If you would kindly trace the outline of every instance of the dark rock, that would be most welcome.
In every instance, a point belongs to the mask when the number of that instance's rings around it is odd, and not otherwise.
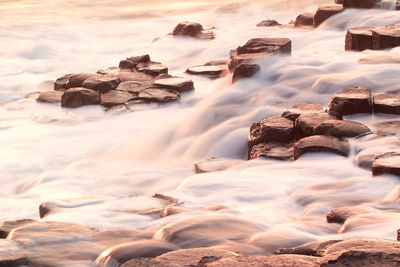
[[[313,24],[315,28],[322,24],[323,22],[332,16],[333,16],[343,11],[344,10],[342,6],[336,5],[334,6],[322,6],[318,8],[315,14]]]
[[[344,0],[335,0],[335,3],[338,4],[343,4],[344,2]]]
[[[268,266],[275,267],[319,267],[319,263],[318,258],[314,257],[307,256],[301,255],[289,255],[270,255],[266,256],[258,255],[243,255],[234,257],[230,257],[226,258],[207,264],[207,267],[242,267],[246,266],[250,267],[264,267]]]
[[[85,80],[83,83],[82,87],[90,89],[101,92],[105,92],[111,90],[116,89],[119,83],[120,83],[120,79],[116,76],[112,75],[96,75],[98,76],[91,77]]]
[[[110,90],[106,92],[101,94],[100,99],[100,104],[107,107],[123,104],[132,100],[136,98],[136,96],[130,93],[125,91],[114,90]]]
[[[67,89],[67,85],[70,78],[73,74],[67,74],[57,79],[54,84],[54,90],[58,90],[63,91]]]
[[[383,135],[400,135],[400,121],[395,121],[391,122],[383,122],[373,125],[373,126],[378,134]]]
[[[6,240],[2,239],[4,240],[0,240],[0,267],[16,267],[31,266],[30,263],[28,256],[28,253],[21,248],[20,248],[16,242]]]
[[[75,108],[86,105],[95,105],[100,103],[100,93],[91,89],[83,88],[78,88],[80,87],[76,88],[73,88],[66,90],[62,96],[61,101],[61,106],[64,107],[68,107]]]
[[[40,218],[44,218],[48,215],[54,212],[57,208],[57,206],[50,202],[44,202],[39,205],[39,214]]]
[[[163,201],[168,205],[174,205],[179,203],[179,200],[176,198],[169,196],[158,193],[157,193],[152,196],[152,197],[158,199],[159,199]]]
[[[218,78],[222,76],[228,72],[228,68],[226,62],[227,61],[210,61],[212,62],[208,62],[203,65],[198,65],[190,67],[185,71],[188,73],[194,75],[206,75],[211,77],[212,78]]]
[[[240,163],[242,161],[238,160],[231,159],[225,158],[210,158],[194,163],[195,173],[200,173],[215,172],[225,170],[230,168]]]
[[[297,159],[302,155],[306,153],[313,152],[326,152],[333,153],[347,157],[349,153],[349,145],[347,141],[344,141],[337,138],[328,136],[315,135],[300,139],[299,141],[294,144],[294,158]]]
[[[131,69],[135,68],[137,64],[136,64],[131,61],[126,59],[127,60],[121,60],[119,64],[119,68],[124,69]]]
[[[304,137],[308,136],[315,135],[315,127],[316,127],[322,123],[329,120],[333,120],[337,119],[336,117],[329,114],[325,112],[318,112],[314,113],[310,112],[308,113],[304,113],[299,116],[295,121],[294,125],[295,125],[296,134],[300,137]]]
[[[264,27],[277,26],[282,25],[275,20],[265,20],[261,22],[256,25],[258,27]]]
[[[345,8],[363,8],[368,9],[372,8],[377,7],[377,4],[382,0],[342,0],[344,9]]]
[[[19,219],[21,220],[6,221],[2,222],[0,226],[0,238],[3,239],[7,238],[8,234],[14,229],[21,226],[37,222],[36,220],[30,219]]]
[[[168,262],[154,258],[146,258],[138,257],[140,258],[135,258],[126,262],[121,265],[121,267],[182,267],[182,265]]]
[[[232,80],[234,82],[240,79],[245,78],[249,78],[253,76],[258,72],[260,71],[260,66],[257,64],[249,64],[245,63],[240,65],[234,70],[234,72]]]
[[[293,106],[287,110],[282,113],[281,116],[291,120],[294,121],[302,114],[307,113],[315,113],[320,112],[320,113],[324,112],[322,105],[318,104],[307,104],[303,103],[301,104],[297,104]]]
[[[139,72],[143,72],[149,75],[153,76],[157,76],[163,74],[167,74],[168,72],[168,67],[165,66],[158,62],[150,62],[148,63],[140,63],[137,65],[137,69]]]
[[[306,12],[307,13],[303,13],[297,16],[294,25],[295,27],[308,26],[313,26],[314,20],[314,15],[315,14]]]
[[[150,102],[154,102],[165,103],[179,100],[180,98],[179,92],[172,90],[168,89],[148,88],[150,89],[146,89],[139,92],[138,97],[141,101],[142,100]]]
[[[380,175],[383,174],[391,174],[395,175],[400,176],[400,153],[396,152],[387,152],[389,153],[385,153],[377,155],[375,157],[372,164],[372,172],[374,176]]]
[[[330,103],[329,109],[329,113],[336,116],[340,117],[346,115],[350,115],[358,113],[372,113],[372,104],[371,93],[369,89],[360,87],[349,87],[340,91],[333,96]]]
[[[38,102],[55,103],[59,103],[61,102],[61,98],[63,94],[63,91],[47,91],[45,92],[41,92],[38,97],[37,100]]]
[[[400,1],[398,0],[396,1],[396,5],[395,10],[400,10]]]
[[[365,209],[364,209],[357,207],[338,207],[340,208],[335,208],[330,211],[326,216],[328,224],[329,223],[337,223],[342,224],[350,217],[365,212]]]
[[[254,146],[250,149],[248,157],[249,159],[253,159],[261,157],[266,158],[280,160],[293,160],[294,158],[294,152],[293,145],[289,143],[290,144],[274,143],[261,143]]]
[[[134,63],[135,65],[135,66],[140,63],[149,63],[150,61],[150,56],[147,54],[139,56],[133,56],[126,59],[127,60],[128,60]]]
[[[345,50],[351,50],[362,51],[367,49],[371,49],[373,48],[372,43],[372,27],[363,26],[361,27],[357,27],[348,29],[346,34],[345,45]]]
[[[289,254],[306,255],[311,256],[322,257],[325,253],[327,249],[329,246],[338,242],[343,241],[341,240],[330,240],[326,241],[314,241],[292,248],[281,248],[274,252],[274,254]]]
[[[352,121],[344,120],[328,120],[323,122],[316,127],[315,127],[314,131],[316,135],[326,135],[333,136],[341,138],[346,137],[356,137],[372,133],[370,129],[364,124]]]
[[[189,22],[185,21],[187,22],[182,22],[177,25],[174,29],[172,34],[175,36],[189,36],[194,37],[198,35],[202,30],[203,32],[203,27],[201,24],[193,22]]]
[[[184,78],[178,77],[171,77],[167,78],[164,78],[153,81],[153,85],[156,87],[169,89],[173,89],[174,90],[182,93],[182,92],[194,90],[194,85],[192,80]]]
[[[65,88],[66,89],[77,87],[82,87],[84,81],[91,77],[97,76],[95,75],[97,74],[85,73],[81,73],[79,74],[72,74],[69,78],[68,82],[66,83]]]
[[[400,113],[400,94],[374,94],[373,99],[374,105],[374,112],[379,113],[384,113],[395,114],[399,115]]]
[[[385,49],[400,46],[400,24],[392,24],[394,25],[380,27],[376,27],[372,29],[372,43],[373,49]]]
[[[152,83],[148,81],[124,81],[126,82],[121,82],[116,89],[116,90],[123,91],[131,93],[135,95],[138,95],[139,93],[140,92],[151,87],[152,87]]]
[[[143,72],[140,72],[136,70],[135,70],[131,72],[120,72],[115,75],[121,80],[119,81],[124,82],[129,81],[142,82],[150,82],[154,80],[154,77]]]

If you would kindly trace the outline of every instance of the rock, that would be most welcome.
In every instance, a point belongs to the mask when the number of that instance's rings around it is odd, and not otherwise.
[[[136,64],[131,61],[126,59],[127,60],[121,60],[119,64],[119,68],[124,69],[129,69],[131,70],[136,67],[137,64]]]
[[[94,233],[91,238],[91,241],[94,242],[104,248],[112,247],[123,243],[127,243],[140,240],[151,239],[154,233],[150,231],[137,230],[123,229],[113,229],[109,230],[102,230]]]
[[[277,26],[282,25],[275,20],[265,20],[261,22],[256,25],[258,27],[264,27]]]
[[[67,74],[57,79],[54,84],[54,90],[56,90],[63,91],[67,89],[67,85],[70,78],[73,74]]]
[[[0,267],[12,267],[31,266],[29,261],[27,252],[20,248],[16,242],[7,240],[0,240]]]
[[[376,27],[372,29],[372,39],[373,49],[385,49],[400,46],[400,24],[395,24],[388,26]]]
[[[152,82],[154,79],[155,78],[143,72],[140,72],[136,70],[135,70],[131,72],[120,72],[115,75],[121,80],[119,81],[124,82],[129,81],[142,82]]]
[[[164,78],[153,81],[153,85],[156,87],[170,89],[172,89],[181,93],[184,92],[194,90],[194,85],[192,80],[184,78],[178,77],[171,77],[167,78]]]
[[[24,96],[24,98],[33,99],[37,100],[37,99],[39,96],[41,92],[37,91],[29,93],[28,94]]]
[[[153,258],[146,258],[138,257],[140,258],[135,258],[126,262],[121,265],[123,267],[182,267],[182,265],[168,262],[160,260]]]
[[[107,107],[123,104],[132,100],[136,98],[136,96],[130,93],[125,91],[114,90],[110,90],[106,92],[101,94],[100,99],[100,104]]]
[[[372,166],[372,174],[375,176],[383,174],[391,174],[395,175],[400,176],[400,153],[396,152],[387,152],[389,153],[385,153],[376,155],[373,161]]]
[[[85,88],[81,88],[77,87],[79,88],[73,88],[66,90],[62,96],[61,101],[61,106],[64,107],[68,107],[75,108],[86,105],[95,105],[100,103],[100,94],[96,91],[89,89]]]
[[[179,93],[173,90],[168,89],[148,88],[150,89],[146,89],[139,92],[138,97],[141,101],[142,100],[149,102],[154,102],[165,103],[179,100],[181,98],[180,97]]]
[[[63,91],[47,91],[45,92],[41,92],[38,97],[37,100],[38,102],[53,103],[59,103],[61,102],[61,98],[63,94]]]
[[[286,254],[292,254],[303,255],[321,257],[325,254],[326,249],[331,245],[341,241],[343,240],[329,240],[327,241],[314,241],[307,243],[301,245],[293,248],[281,248],[274,252],[274,254],[279,254],[277,255]]]
[[[400,135],[400,121],[395,121],[391,122],[383,122],[373,125],[373,126],[378,134],[381,135]]]
[[[203,27],[201,24],[193,22],[191,22],[185,21],[187,22],[182,22],[177,25],[174,29],[172,34],[175,36],[180,36],[178,35],[185,36],[189,36],[194,37],[198,35],[203,29]]]
[[[347,157],[349,154],[349,145],[347,141],[344,141],[337,138],[328,136],[315,135],[300,139],[299,141],[294,144],[294,158],[297,159],[302,155],[306,153],[313,152],[325,152],[334,153],[343,156]]]
[[[330,211],[326,216],[328,224],[329,223],[336,223],[343,224],[349,217],[362,213],[364,213],[366,210],[362,208],[358,207],[338,207],[340,208],[335,208]]]
[[[166,208],[161,211],[160,216],[161,218],[169,216],[186,212],[190,212],[193,210],[175,206],[171,206]]]
[[[395,10],[400,10],[400,1],[398,0],[396,1],[396,5]]]
[[[196,174],[200,173],[215,172],[225,170],[230,168],[240,163],[242,161],[238,160],[231,159],[225,158],[210,158],[195,163],[194,165],[195,171]]]
[[[250,159],[255,159],[260,157],[279,160],[293,160],[294,158],[294,153],[293,146],[291,143],[287,144],[277,143],[262,143],[254,146],[250,149],[248,157],[250,161]]]
[[[314,257],[307,256],[301,255],[292,255],[270,255],[266,256],[258,255],[245,255],[233,257],[224,258],[206,265],[208,267],[264,267],[268,266],[275,267],[319,267],[319,263],[318,258]]]
[[[369,89],[360,87],[349,87],[345,88],[334,95],[331,100],[329,108],[329,114],[334,115],[340,117],[346,115],[350,115],[360,113],[372,113],[372,104],[371,93]]]
[[[270,117],[254,123],[252,125],[250,128],[250,133],[248,139],[248,145],[249,151],[255,145],[262,143],[275,142],[282,143],[286,143],[292,141],[294,137],[294,129],[293,122],[285,118],[278,116]]]
[[[372,30],[371,32],[372,27],[363,26],[361,27],[357,27],[348,29],[346,34],[345,45],[345,50],[349,50],[362,51],[367,49],[371,49],[373,48],[372,43]]]
[[[333,120],[337,119],[336,117],[329,114],[325,112],[320,112],[312,113],[314,112],[310,112],[308,113],[304,113],[299,116],[294,122],[296,133],[299,137],[304,137],[308,136],[315,135],[315,128],[322,123],[329,120]]]
[[[344,2],[344,0],[335,0],[335,3],[338,4],[343,4]]]
[[[316,29],[319,25],[320,25],[326,20],[332,16],[333,16],[343,11],[344,10],[342,6],[338,5],[333,5],[335,6],[322,6],[318,8],[315,14],[313,24]]]
[[[257,64],[249,64],[245,63],[240,65],[234,70],[234,72],[232,80],[234,82],[240,79],[247,78],[249,78],[253,76],[258,72],[260,71],[260,66]]]
[[[126,59],[127,60],[128,60],[135,64],[135,66],[140,63],[148,63],[152,60],[150,60],[150,56],[147,54],[139,56],[133,56]]]
[[[363,64],[400,64],[400,56],[390,55],[369,55],[358,60],[358,62],[362,63]]]
[[[8,234],[14,229],[21,226],[37,222],[36,220],[30,219],[21,219],[19,220],[7,221],[3,221],[0,226],[0,238],[3,239],[7,238]]]
[[[344,9],[345,8],[363,8],[368,9],[372,8],[377,7],[377,4],[382,1],[380,0],[342,0]]]
[[[168,67],[165,66],[158,62],[150,62],[148,63],[140,63],[137,65],[137,69],[139,72],[143,72],[149,75],[153,76],[157,76],[163,74],[167,74],[168,72]]]
[[[307,113],[313,113],[320,112],[320,113],[324,112],[322,105],[318,104],[307,104],[303,103],[301,104],[297,104],[293,106],[287,110],[282,113],[281,116],[291,120],[294,121],[302,114]]]
[[[119,83],[120,83],[120,79],[116,76],[112,75],[96,75],[98,76],[91,77],[85,80],[83,83],[82,87],[90,89],[101,92],[105,92],[111,90],[116,89]]]
[[[374,94],[373,99],[374,112],[379,113],[384,113],[395,114],[399,115],[400,113],[400,94]]]
[[[95,75],[97,74],[85,73],[81,73],[79,74],[73,74],[70,76],[68,81],[65,86],[65,89],[73,88],[78,87],[82,87],[84,81],[91,77],[97,76]]]
[[[333,136],[341,138],[346,137],[357,137],[368,134],[372,133],[370,129],[364,124],[352,121],[344,120],[328,120],[323,122],[316,127],[315,127],[314,131],[316,135],[326,135]]]
[[[162,200],[162,201],[166,202],[167,205],[174,205],[179,203],[180,201],[176,198],[169,196],[158,193],[157,193],[152,196],[152,197],[158,199]]]
[[[203,65],[198,65],[190,67],[185,71],[188,73],[194,75],[206,75],[210,77],[211,78],[218,78],[224,75],[228,72],[228,68],[226,62],[227,61],[210,61],[212,62],[208,62]]]
[[[297,16],[294,25],[296,26],[294,27],[309,26],[313,26],[314,20],[314,15],[313,13],[305,12],[307,13],[303,13]]]
[[[57,206],[53,203],[49,202],[44,202],[39,205],[39,214],[40,218],[44,218],[48,215],[56,211],[57,210]]]
[[[128,92],[132,94],[137,95],[142,91],[146,89],[150,88],[153,86],[151,82],[147,81],[123,81],[125,82],[121,82],[115,90]]]

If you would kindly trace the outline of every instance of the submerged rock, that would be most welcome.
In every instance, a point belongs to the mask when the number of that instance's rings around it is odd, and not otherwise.
[[[17,242],[6,240],[0,240],[0,267],[13,267],[30,266],[31,262],[29,261],[28,254],[26,251],[19,247],[19,245]]]
[[[245,78],[249,78],[253,76],[258,72],[260,71],[260,66],[257,64],[249,64],[245,63],[240,65],[234,70],[232,81],[234,82],[240,79]]]
[[[63,94],[63,91],[47,91],[45,92],[41,92],[38,97],[37,100],[38,102],[53,103],[59,103],[61,102],[61,98]]]
[[[373,126],[378,134],[383,135],[400,135],[400,121],[395,121],[391,122],[383,122],[373,125]]]
[[[318,8],[314,16],[313,26],[316,28],[320,25],[326,20],[332,16],[333,16],[343,11],[344,10],[342,6],[336,5],[332,6],[322,6]]]
[[[21,220],[3,221],[0,225],[0,238],[3,239],[7,238],[8,234],[14,229],[25,225],[37,222],[36,220],[30,219],[19,219]]]
[[[123,104],[132,100],[136,98],[136,96],[135,95],[125,91],[114,90],[110,90],[100,95],[100,104],[107,107]]]
[[[179,92],[169,89],[168,89],[151,88],[140,91],[138,95],[138,99],[146,101],[151,102],[165,103],[179,100],[180,98]]]
[[[398,116],[400,113],[400,94],[374,94],[373,100],[374,112],[381,113],[397,114]]]
[[[230,168],[240,163],[242,161],[238,160],[225,158],[210,158],[194,163],[195,173],[200,173],[215,172],[225,170]]]
[[[337,119],[336,117],[329,114],[325,112],[307,112],[309,113],[304,113],[299,116],[295,121],[294,123],[296,132],[296,135],[303,137],[310,136],[316,134],[315,132],[315,128],[322,123],[329,120],[333,120]]]
[[[333,136],[341,138],[346,137],[356,137],[372,133],[370,129],[364,124],[352,121],[344,120],[327,120],[315,127],[314,131],[316,135],[326,135]]]
[[[78,88],[80,87],[77,88],[73,88],[66,90],[62,96],[61,101],[61,106],[64,107],[68,107],[75,108],[80,107],[86,105],[95,105],[100,103],[100,93],[91,89],[83,88]]]
[[[267,266],[276,267],[319,267],[319,263],[318,258],[308,256],[298,255],[270,255],[266,256],[256,255],[240,255],[242,256],[231,257],[222,259],[211,263],[206,265],[208,267],[263,267]]]
[[[192,80],[180,77],[167,77],[169,78],[164,78],[158,79],[153,82],[153,85],[160,88],[172,89],[181,93],[184,92],[194,90],[194,85]]]
[[[275,20],[268,19],[270,20],[266,20],[262,21],[255,26],[260,27],[265,27],[278,26],[282,24],[279,23]]]
[[[291,120],[294,121],[302,114],[307,113],[315,113],[320,112],[320,113],[324,112],[322,105],[318,104],[309,104],[304,103],[300,104],[297,104],[288,109],[281,114],[281,116]]]
[[[346,34],[345,45],[345,50],[351,50],[362,51],[367,49],[371,49],[373,48],[372,41],[372,30],[371,32],[372,27],[363,26],[361,27],[357,27],[348,29]]]
[[[329,108],[329,113],[336,116],[341,117],[345,115],[350,115],[360,113],[372,113],[372,102],[371,93],[369,89],[361,87],[349,87],[345,88],[334,95],[331,100]]]
[[[269,142],[271,143],[264,143],[258,144],[254,146],[250,149],[248,157],[249,159],[253,159],[260,158],[260,157],[278,160],[293,160],[294,158],[294,151],[293,146],[290,142],[289,144],[275,143]]]
[[[199,39],[214,39],[215,37],[213,33],[213,32],[204,30],[202,25],[198,23],[194,22],[189,22],[185,21],[187,22],[182,22],[177,25],[174,29],[172,35],[175,36],[188,36],[193,37]]]
[[[338,207],[340,208],[335,208],[330,211],[326,216],[328,224],[329,223],[336,223],[343,224],[349,217],[362,213],[366,212],[366,210],[362,208],[358,207]]]
[[[313,13],[305,12],[307,13],[303,13],[297,16],[294,25],[295,27],[308,26],[313,26],[314,20],[314,15]]]
[[[347,141],[341,140],[335,137],[318,135],[314,135],[300,139],[299,141],[294,144],[294,158],[297,159],[302,155],[306,153],[315,152],[325,152],[332,153],[347,157],[349,153],[349,145]]]
[[[375,157],[372,164],[372,172],[374,176],[380,175],[383,174],[391,174],[395,175],[400,176],[400,153],[396,152],[387,152],[389,153],[385,153],[377,155]]]
[[[188,73],[194,75],[206,75],[212,78],[218,78],[225,75],[228,71],[228,67],[226,61],[224,60],[220,60],[218,61],[214,61],[208,62],[203,65],[198,65],[190,67],[185,71]]]

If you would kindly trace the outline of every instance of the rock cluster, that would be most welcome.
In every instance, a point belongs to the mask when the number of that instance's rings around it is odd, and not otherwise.
[[[198,39],[211,40],[215,38],[215,36],[213,32],[209,30],[204,30],[202,25],[198,23],[185,21],[178,24],[174,29],[172,35],[175,36],[187,36],[192,37]]]

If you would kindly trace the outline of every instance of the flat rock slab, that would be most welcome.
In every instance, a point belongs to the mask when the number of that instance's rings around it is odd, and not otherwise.
[[[7,238],[8,235],[12,230],[21,226],[37,222],[36,220],[30,219],[19,219],[21,220],[5,221],[0,224],[0,238]]]
[[[373,126],[378,134],[381,135],[400,135],[400,121],[395,121],[391,122],[384,122],[373,125]]]
[[[260,27],[266,27],[277,26],[282,25],[275,20],[265,20],[263,21],[262,21],[255,26]]]
[[[148,102],[152,102],[165,103],[179,100],[180,98],[179,92],[173,90],[167,89],[150,88],[142,91],[138,94],[138,99],[143,100]]]
[[[140,63],[137,65],[137,69],[139,72],[143,72],[151,76],[157,76],[163,74],[168,74],[168,67],[158,62],[151,62],[147,63]]]
[[[80,107],[86,105],[95,105],[100,103],[100,93],[91,89],[83,88],[76,87],[78,88],[73,88],[66,90],[62,96],[61,101],[61,106],[64,107],[68,107],[75,108]]]
[[[84,81],[91,77],[97,76],[95,75],[97,74],[87,73],[81,73],[79,74],[73,74],[69,77],[68,81],[65,86],[65,90],[66,89],[77,87],[82,87]]]
[[[188,73],[194,75],[206,75],[212,78],[218,78],[222,76],[227,73],[228,73],[228,67],[226,63],[226,61],[210,61],[212,62],[208,62],[203,65],[198,65],[190,67],[185,71]]]
[[[204,30],[202,25],[198,23],[194,22],[190,22],[186,21],[187,22],[182,22],[177,25],[174,29],[172,35],[175,36],[189,36],[198,39],[210,39],[210,40],[215,38],[213,32]]]
[[[372,27],[363,26],[361,27],[357,27],[348,29],[346,34],[345,43],[345,50],[349,50],[362,51],[368,49],[373,49],[372,40]]]
[[[342,0],[343,4],[342,2],[344,8],[360,8],[369,9],[377,7],[377,4],[381,2],[381,0]]]
[[[100,99],[100,104],[107,107],[123,104],[132,100],[136,98],[136,95],[130,93],[125,91],[114,90],[110,90],[106,92],[101,94]]]
[[[279,160],[293,160],[294,158],[294,149],[292,144],[272,143],[261,143],[252,147],[249,152],[248,158],[250,159],[254,159],[262,157],[265,158]]]
[[[59,103],[61,102],[61,98],[63,94],[63,91],[47,91],[45,92],[41,92],[38,97],[37,100],[38,102],[53,103]]]
[[[372,164],[372,172],[374,176],[380,175],[383,174],[391,174],[395,175],[400,176],[400,153],[396,152],[389,152],[384,154],[376,155],[375,157]]]
[[[315,14],[313,24],[315,28],[316,28],[329,18],[343,11],[344,9],[342,6],[338,5],[335,5],[331,6],[322,6],[318,8]]]
[[[119,83],[120,83],[120,79],[116,76],[112,75],[97,75],[89,78],[84,81],[82,87],[90,89],[101,92],[105,92],[111,90],[116,89]]]
[[[302,154],[313,152],[325,152],[332,153],[347,157],[349,154],[349,145],[347,141],[341,140],[335,137],[317,135],[301,138],[299,141],[294,144],[294,158],[296,159],[300,158]]]
[[[131,69],[136,68],[137,64],[142,63],[146,63],[150,62],[150,57],[147,53],[146,55],[137,56],[133,56],[120,61],[119,66],[119,68],[124,69]]]
[[[381,113],[396,114],[400,114],[400,94],[374,94],[373,100],[374,104],[374,112]]]
[[[314,13],[313,13],[305,12],[307,13],[303,13],[297,16],[295,20],[295,27],[309,26],[313,26],[314,20]]]
[[[385,49],[400,46],[400,24],[395,24],[381,27],[377,27],[372,30],[373,48],[374,49]]]
[[[192,80],[180,77],[171,77],[167,78],[164,78],[156,80],[153,83],[154,86],[161,88],[171,89],[175,90],[179,92],[184,92],[194,90],[194,84]]]
[[[329,108],[329,113],[336,116],[341,117],[345,115],[350,115],[360,113],[372,113],[372,99],[370,90],[366,88],[360,87],[349,87],[345,88],[334,95],[331,100]]]
[[[239,65],[234,71],[232,81],[234,82],[241,79],[246,78],[250,78],[260,71],[260,66],[257,64],[251,64],[246,63]]]
[[[122,82],[130,81],[143,82],[150,82],[154,80],[154,77],[143,72],[140,72],[136,70],[135,70],[131,72],[120,72],[117,74],[116,75],[120,80]]]
[[[243,255],[241,256],[225,258],[205,265],[208,267],[265,267],[267,266],[276,267],[320,267],[318,259],[319,258],[301,255],[270,255],[266,256],[256,255]]]
[[[302,104],[297,104],[288,109],[281,114],[281,116],[291,120],[294,121],[302,114],[307,113],[316,113],[320,112],[320,113],[324,112],[322,105],[318,104],[312,104],[300,103]]]
[[[303,137],[310,136],[316,134],[315,131],[315,127],[316,127],[322,123],[329,120],[333,120],[337,119],[336,117],[325,112],[318,112],[314,113],[310,112],[312,113],[304,113],[299,116],[295,121],[294,126],[295,124],[296,135]]]
[[[370,129],[365,125],[361,123],[352,121],[344,120],[327,120],[315,127],[314,131],[316,135],[326,135],[333,136],[341,138],[346,137],[356,137],[372,133]]]
[[[121,82],[116,89],[116,90],[128,92],[136,95],[140,92],[153,86],[153,84],[149,81],[123,81],[125,82]]]
[[[230,168],[240,163],[242,161],[238,160],[231,159],[225,158],[210,158],[194,163],[195,173],[204,173],[222,171]]]
[[[255,39],[250,39],[245,45],[241,46],[239,46],[236,50],[238,55],[244,54],[261,53],[286,53],[290,54],[291,52],[291,40],[287,38],[253,38]]]
[[[67,84],[70,78],[73,74],[67,74],[59,78],[57,78],[54,84],[54,90],[58,90],[63,91],[67,89]]]

